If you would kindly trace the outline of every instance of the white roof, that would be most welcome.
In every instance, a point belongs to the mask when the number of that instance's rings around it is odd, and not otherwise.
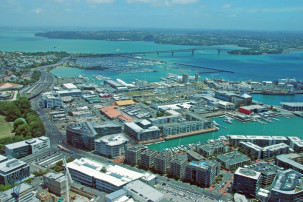
[[[107,165],[85,158],[80,158],[82,159],[77,159],[67,164],[68,168],[71,169],[75,170],[84,174],[95,178],[98,180],[104,181],[115,186],[119,187],[124,185],[134,180],[141,178],[143,174],[133,171],[127,169],[116,165],[115,166],[111,165],[105,166]],[[102,172],[101,170],[104,166],[106,168],[106,172]]]
[[[73,85],[75,84],[69,83],[65,83],[67,84],[63,84],[64,88],[69,89],[77,89],[77,86]]]
[[[128,140],[124,134],[120,133],[118,134],[116,134],[104,136],[100,138],[95,140],[95,142],[100,143],[104,143],[109,146],[114,146],[123,144],[128,141]]]
[[[240,167],[236,170],[235,175],[241,175],[241,176],[257,180],[261,175],[261,173],[256,171],[251,170],[246,168],[242,168]]]

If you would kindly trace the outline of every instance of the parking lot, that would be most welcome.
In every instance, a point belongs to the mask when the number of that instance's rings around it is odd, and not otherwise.
[[[178,186],[173,185],[164,183],[157,185],[156,189],[164,194],[167,199],[171,201],[189,201],[200,202],[217,201],[209,197],[202,194],[191,191]]]

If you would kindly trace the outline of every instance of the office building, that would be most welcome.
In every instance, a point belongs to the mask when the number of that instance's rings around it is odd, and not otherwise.
[[[10,184],[18,181],[18,180],[26,178],[30,176],[30,168],[28,164],[20,160],[12,158],[13,159],[8,159],[7,157],[0,155],[0,186],[1,184],[5,186],[8,185],[12,185]]]
[[[261,173],[245,168],[243,168],[239,167],[236,171],[234,175],[233,183],[232,187],[233,191],[240,193],[242,193],[246,195],[255,196],[259,187],[259,185],[261,178]]]
[[[290,169],[290,168],[301,173],[303,173],[303,153],[298,154],[296,153],[292,153],[288,154],[283,154],[276,156],[276,163],[279,167],[283,167],[285,169]]]
[[[105,192],[110,193],[118,190],[122,188],[128,183],[141,178],[143,174],[133,171],[117,165],[107,165],[85,158],[80,158],[82,159],[77,159],[67,164],[70,173],[73,180]]]
[[[66,138],[68,143],[78,148],[89,150],[93,150],[95,149],[94,140],[95,140],[103,136],[121,133],[121,125],[118,124],[114,121],[107,121],[103,122],[84,122],[71,124],[67,126],[66,131]]]
[[[215,94],[215,98],[225,101],[229,102],[234,103],[236,107],[245,106],[251,105],[252,103],[252,97],[244,92],[243,92],[240,94],[236,94],[231,92],[223,91],[216,91]]]
[[[48,137],[44,136],[36,138],[34,138],[23,141],[18,142],[10,144],[5,145],[5,150],[6,156],[10,156],[16,158],[21,158],[31,154],[39,152],[45,149],[50,148],[50,140]]]
[[[182,83],[188,83],[189,81],[189,75],[187,74],[183,74],[182,77]]]
[[[208,157],[222,153],[227,152],[228,150],[228,146],[224,145],[223,142],[219,141],[215,142],[214,142],[201,145],[198,146],[197,149],[199,153],[206,157]]]
[[[219,155],[216,160],[222,164],[226,170],[234,170],[241,166],[242,166],[246,165],[250,163],[250,159],[245,155],[244,155],[237,151],[233,151],[231,152]]]
[[[183,155],[177,155],[173,157],[170,163],[170,175],[175,178],[179,179],[183,179],[185,176],[185,170],[186,166],[188,163],[188,159],[186,154],[181,154]]]
[[[61,97],[59,97],[55,94],[54,94],[51,92],[46,92],[41,95],[41,103],[44,108],[48,108],[61,107],[63,105],[63,101]]]
[[[49,172],[43,176],[43,182],[46,187],[47,187],[49,192],[54,194],[58,196],[64,195],[66,191],[66,187],[65,176],[63,173],[51,173]]]
[[[170,152],[163,151],[161,152],[155,157],[154,162],[154,169],[159,172],[162,173],[166,173],[168,168],[170,167],[170,161],[172,158],[172,153]]]
[[[99,138],[94,141],[95,143],[95,153],[100,154],[104,156],[111,157],[116,157],[120,156],[125,153],[126,148],[129,140],[128,139],[124,134],[120,133],[118,134],[116,134],[104,136]]]
[[[141,153],[148,148],[140,144],[139,145],[135,145],[126,149],[125,156],[125,162],[126,162],[132,165],[138,165],[138,164],[141,159]]]
[[[269,201],[274,201],[293,202],[297,202],[302,201],[303,197],[303,175],[300,173],[291,169],[287,169],[289,170],[279,171],[279,172],[276,177],[271,188],[269,197]]]
[[[219,174],[220,170],[220,163],[214,161],[210,161],[206,160],[204,161],[193,161],[186,165],[185,172],[185,178],[187,181],[196,183],[199,186],[203,187],[207,187],[211,186],[215,179]]]
[[[124,129],[129,135],[133,137],[138,141],[146,141],[160,138],[160,129],[156,126],[152,126],[150,122],[146,120],[143,120],[139,122],[129,122],[125,123],[124,128]]]
[[[136,181],[133,181],[124,186],[123,190],[127,191],[128,195],[132,197],[135,200],[141,202],[157,202],[164,201],[164,194],[163,194],[157,190],[150,186],[146,184],[139,180],[134,180]]]
[[[154,150],[150,149],[148,149],[144,151],[141,154],[141,161],[140,163],[141,167],[145,168],[150,169],[153,164],[154,166],[154,160],[155,158],[158,154],[158,152]]]

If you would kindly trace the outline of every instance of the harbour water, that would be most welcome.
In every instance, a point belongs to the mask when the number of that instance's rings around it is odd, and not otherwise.
[[[132,82],[136,79],[146,80],[151,82],[158,81],[169,73],[186,74],[193,75],[197,72],[201,72],[201,69],[192,67],[177,69],[175,63],[180,63],[232,71],[236,73],[230,73],[200,74],[200,79],[209,78],[222,78],[228,80],[254,80],[259,81],[276,80],[280,78],[295,78],[298,80],[303,80],[303,51],[298,51],[287,54],[250,56],[238,55],[230,55],[223,51],[219,56],[216,50],[203,50],[196,51],[194,57],[188,52],[175,53],[173,57],[171,53],[151,54],[139,56],[148,59],[166,61],[164,65],[155,65],[156,72],[118,73],[110,71],[94,70],[86,70],[74,68],[72,70],[68,67],[54,69],[50,72],[59,77],[68,77],[82,75],[87,76],[91,82],[100,83],[100,80],[94,80],[93,75],[101,75],[115,79],[119,78],[127,82]],[[106,53],[125,52],[168,50],[190,48],[193,46],[163,45],[148,42],[103,41],[89,40],[73,40],[51,39],[42,38],[34,36],[34,32],[2,32],[0,34],[0,51],[23,51],[28,52],[51,51],[65,51],[71,53]],[[280,122],[276,121],[266,125],[255,122],[245,124],[235,121],[234,124],[226,124],[220,118],[215,120],[220,124],[227,126],[228,130],[222,128],[217,132],[172,140],[162,143],[148,146],[157,150],[200,141],[204,142],[208,139],[212,139],[222,135],[233,134],[262,135],[298,136],[303,138],[303,118],[293,117],[292,119],[280,118]],[[253,95],[253,99],[268,104],[277,105],[281,102],[294,102],[303,101],[303,95],[285,96]],[[238,48],[231,46],[225,46],[225,48]]]

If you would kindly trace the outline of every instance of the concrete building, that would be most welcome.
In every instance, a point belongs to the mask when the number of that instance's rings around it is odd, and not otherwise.
[[[127,133],[133,137],[138,141],[146,141],[160,138],[160,129],[156,126],[152,126],[150,121],[144,120],[143,121],[137,122],[131,122],[125,123],[124,128],[124,129]]]
[[[302,201],[303,195],[303,175],[300,173],[291,169],[290,169],[283,171],[279,171],[279,172],[272,185],[269,197],[269,201],[276,201],[291,202],[295,202]]]
[[[294,148],[294,144],[295,142],[299,142],[302,141],[299,137],[295,136],[288,136],[287,139],[288,137],[290,147],[293,148]]]
[[[170,163],[170,174],[171,176],[179,179],[183,179],[185,176],[185,170],[187,163],[188,165],[188,160],[187,155],[181,154],[183,155],[177,155],[173,157]]]
[[[139,145],[135,145],[126,149],[125,156],[125,161],[130,164],[133,165],[137,165],[140,160],[141,160],[141,153],[148,148],[140,144]]]
[[[259,185],[261,178],[261,173],[245,168],[243,168],[239,167],[236,171],[234,175],[233,183],[232,187],[233,191],[240,193],[242,193],[246,195],[255,196],[259,187]]]
[[[146,184],[139,180],[138,180],[131,182],[126,185],[125,185],[123,189],[134,199],[137,201],[142,202],[158,202],[165,201],[164,194],[163,194],[157,190],[150,186]]]
[[[238,168],[238,167],[246,165],[250,163],[250,159],[245,155],[244,155],[237,151],[233,151],[231,152],[219,155],[216,160],[222,164],[226,170],[233,170]]]
[[[282,102],[281,104],[283,109],[285,109],[291,111],[303,111],[303,102]]]
[[[63,101],[62,98],[51,92],[46,92],[41,95],[41,103],[44,108],[46,108],[61,107],[63,105]]]
[[[180,120],[180,116],[176,115],[172,115],[170,116],[166,116],[154,118],[150,118],[149,120],[153,126],[154,125],[165,124],[178,122]]]
[[[108,135],[121,133],[121,125],[118,124],[114,121],[106,121],[104,122],[84,122],[71,124],[67,126],[66,131],[66,138],[68,143],[78,148],[90,150],[94,150],[95,148],[94,140],[100,138],[100,137]]]
[[[63,83],[63,88],[67,90],[74,90],[78,89],[78,87],[71,83],[65,83],[64,85]]]
[[[153,186],[157,184],[157,176],[154,174],[150,173],[146,172],[148,173],[144,173],[144,175],[140,180],[147,184],[151,186]]]
[[[256,158],[257,159],[261,159],[263,154],[263,148],[250,142],[240,142],[240,148],[242,148],[242,150],[248,152],[246,153],[251,155],[251,156]]]
[[[142,177],[143,177],[143,174],[125,168],[117,165],[106,165],[86,158],[77,159],[67,164],[69,169],[70,173],[73,180],[105,192],[110,193],[118,190],[122,188],[129,183]]]
[[[276,163],[279,167],[283,167],[284,169],[288,169],[290,168],[301,173],[303,173],[303,153],[298,154],[296,153],[289,153],[291,154],[286,154],[278,155],[276,158]]]
[[[14,182],[17,182],[20,178],[22,179],[26,178],[30,176],[30,167],[24,162],[20,160],[12,158],[13,159],[8,159],[7,157],[0,155],[0,184],[5,185],[9,185]]]
[[[220,163],[212,161],[204,160],[206,161],[193,161],[189,163],[186,167],[185,172],[185,180],[195,182],[198,186],[207,187],[211,186],[215,179],[219,174],[220,170]]]
[[[141,167],[150,169],[153,164],[154,166],[154,160],[155,158],[158,154],[158,152],[154,150],[150,149],[148,149],[144,151],[141,154],[141,161],[140,163]]]
[[[109,194],[105,195],[105,202],[120,202],[127,201],[130,199],[127,197],[127,193],[124,189],[120,189],[116,191]]]
[[[189,75],[187,74],[183,74],[182,77],[182,83],[188,83],[189,81]]]
[[[224,145],[222,141],[221,143],[220,141],[218,142],[214,142],[201,145],[197,147],[198,152],[204,156],[207,157],[222,153],[227,152],[228,150],[228,146]]]
[[[195,76],[195,82],[198,82],[199,80],[199,73],[196,73]]]
[[[260,182],[259,184],[261,188],[269,188],[272,184],[272,183],[276,176],[278,171],[282,169],[281,168],[272,163],[269,163],[262,162],[254,164],[245,167],[251,170],[256,171],[261,173],[261,177]]]
[[[303,141],[297,141],[299,142],[295,142],[294,141],[293,146],[292,148],[294,149],[294,151],[298,153],[303,152]]]
[[[19,196],[18,201],[23,202],[40,202],[40,201],[36,196],[35,198],[35,193],[33,190],[33,186],[29,184],[25,183],[23,183],[20,185]],[[4,202],[16,202],[16,199],[12,196],[13,188],[12,188],[8,190],[3,192],[0,192],[0,200]]]
[[[203,122],[195,121],[184,121],[186,122],[172,123],[163,125],[162,130],[163,134],[165,137],[175,135],[186,133],[203,130],[204,128],[204,124]]]
[[[10,144],[5,145],[5,150],[6,156],[10,156],[16,158],[21,158],[31,154],[39,152],[45,149],[50,148],[50,140],[48,137],[44,136],[41,136],[43,137],[29,139],[29,140],[22,141]]]
[[[163,151],[161,152],[155,157],[154,162],[154,169],[159,172],[162,173],[166,173],[168,168],[170,168],[170,162],[172,158],[172,153],[170,152]]]
[[[226,91],[216,91],[215,94],[215,98],[225,101],[229,102],[234,103],[236,107],[251,105],[252,103],[252,97],[249,95],[245,93],[237,94]]]
[[[43,181],[44,185],[48,188],[48,191],[58,196],[64,195],[66,191],[66,187],[65,176],[63,173],[51,173],[49,172],[43,176]]]
[[[240,145],[240,142],[247,142],[247,139],[245,135],[228,135],[229,141],[231,144],[231,145],[236,146]]]
[[[289,145],[288,145],[284,143],[278,143],[280,144],[276,144],[268,146],[263,148],[263,158],[268,158],[276,156],[282,154],[287,154],[289,151]]]
[[[198,153],[194,151],[190,150],[186,151],[186,152],[188,159],[188,161],[201,161],[206,159]]]
[[[250,142],[259,146],[262,147],[268,146],[273,144],[273,138],[270,136],[246,136],[247,140],[247,142]]]
[[[126,148],[129,140],[128,139],[124,134],[120,133],[118,134],[116,134],[104,136],[99,138],[94,141],[95,143],[95,153],[103,155],[109,157],[116,157],[120,156],[125,153]]]

